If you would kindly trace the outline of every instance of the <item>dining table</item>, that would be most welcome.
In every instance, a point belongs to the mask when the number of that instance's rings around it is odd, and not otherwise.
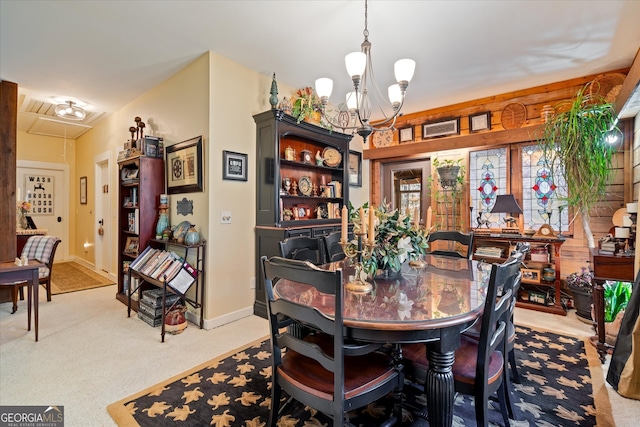
[[[26,281],[28,289],[27,300],[27,315],[28,319],[27,323],[28,327],[27,330],[30,331],[31,327],[32,301],[33,303],[35,337],[35,341],[38,342],[39,309],[39,268],[46,265],[34,259],[29,259],[27,265],[18,265],[13,261],[0,262],[0,281],[5,283]]]
[[[482,313],[484,306],[486,289],[491,269],[489,264],[466,259],[445,256],[425,255],[423,264],[414,266],[407,262],[403,264],[399,272],[381,275],[367,280],[372,286],[370,291],[360,292],[349,290],[347,286],[343,286],[343,318],[345,338],[367,342],[399,344],[410,343],[425,343],[429,365],[424,389],[430,426],[452,426],[455,393],[452,369],[455,358],[455,350],[460,346],[460,335],[474,324]],[[334,316],[334,296],[321,293],[314,288],[303,283],[286,280],[278,280],[273,288],[275,297],[314,307],[328,317]],[[319,266],[331,270],[342,269],[344,285],[354,280],[354,267],[349,259]]]

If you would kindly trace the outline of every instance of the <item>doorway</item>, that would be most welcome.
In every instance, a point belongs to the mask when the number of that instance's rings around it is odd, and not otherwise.
[[[94,194],[96,195],[95,202],[96,215],[95,216],[96,224],[93,224],[95,232],[94,242],[95,268],[97,272],[107,273],[110,277],[115,278],[115,274],[111,274],[113,270],[112,265],[112,226],[113,222],[110,214],[111,210],[110,197],[110,153],[106,152],[95,157],[95,185]]]
[[[69,259],[69,190],[69,166],[65,164],[18,160],[16,166],[16,183],[18,198],[32,203],[29,215],[38,229],[46,229],[48,235],[60,237],[61,241],[56,251],[56,261],[64,261]]]
[[[431,164],[430,160],[420,159],[421,160],[394,162],[385,162],[381,163],[382,176],[382,189],[383,201],[391,205],[391,209],[398,209],[400,212],[412,214],[417,209],[420,216],[420,225],[425,226],[426,210],[431,204],[431,198],[429,188],[429,178],[431,175]]]

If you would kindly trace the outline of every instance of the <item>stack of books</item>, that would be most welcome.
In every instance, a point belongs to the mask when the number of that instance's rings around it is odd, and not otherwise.
[[[608,241],[606,242],[602,242],[599,250],[599,254],[608,255],[613,255],[617,252],[618,246],[616,242],[612,241]]]
[[[499,258],[501,258],[503,253],[503,249],[499,247],[478,247],[475,252],[474,255],[476,257]]]

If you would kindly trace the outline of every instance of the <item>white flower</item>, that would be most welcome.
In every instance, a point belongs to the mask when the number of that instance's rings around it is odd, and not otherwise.
[[[414,302],[408,299],[407,295],[405,293],[401,292],[398,297],[398,315],[400,320],[408,319],[411,318],[411,310]]]
[[[408,258],[410,252],[413,252],[414,249],[411,243],[411,239],[409,236],[405,236],[405,237],[399,240],[397,245],[399,250],[398,257],[400,263],[404,263]]]

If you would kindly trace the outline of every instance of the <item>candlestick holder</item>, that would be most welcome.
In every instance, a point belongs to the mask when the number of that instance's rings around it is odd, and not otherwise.
[[[354,274],[345,285],[345,288],[350,291],[356,293],[368,293],[372,291],[373,285],[362,278],[363,274],[363,259],[370,259],[373,254],[373,250],[375,246],[375,242],[363,241],[364,232],[353,231],[357,238],[357,243],[350,241],[346,241],[341,239],[340,243],[346,256],[354,267]]]

